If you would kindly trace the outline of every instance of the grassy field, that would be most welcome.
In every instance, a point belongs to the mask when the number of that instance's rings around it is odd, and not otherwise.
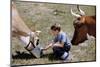
[[[52,24],[56,23],[60,23],[62,27],[62,30],[66,32],[71,40],[74,32],[73,23],[74,17],[71,15],[70,10],[72,7],[77,13],[76,5],[57,4],[41,3],[24,2],[16,2],[16,5],[19,13],[22,18],[25,22],[28,27],[32,30],[40,30],[43,32],[40,35],[40,42],[42,47],[43,45],[43,48],[48,41],[49,41],[53,38],[49,33],[49,29]],[[11,61],[12,65],[25,65],[36,64],[40,64],[57,63],[62,63],[62,61],[60,60],[55,60],[52,56],[52,49],[50,49],[44,52],[45,55],[42,57],[38,59],[35,58],[31,56],[28,52],[28,51],[25,50],[21,42],[16,38],[13,38],[12,36],[12,42],[11,53],[12,51],[11,55],[12,57]],[[94,51],[96,51],[95,47],[96,49],[95,39],[91,39],[86,41],[85,42],[80,44],[77,46],[72,46],[70,53],[70,60],[68,60],[68,62],[72,62],[89,61],[95,61],[96,59],[96,52]],[[84,6],[80,5],[80,8],[86,12],[86,15],[95,15],[95,7],[93,6]],[[55,12],[55,11],[57,11],[56,15]]]

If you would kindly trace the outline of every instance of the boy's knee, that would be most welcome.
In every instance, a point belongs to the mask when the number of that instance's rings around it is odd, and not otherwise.
[[[59,58],[64,52],[64,50],[62,48],[58,47],[53,47],[53,52],[56,57],[58,56]]]
[[[53,47],[53,51],[61,51],[61,48],[59,47]]]

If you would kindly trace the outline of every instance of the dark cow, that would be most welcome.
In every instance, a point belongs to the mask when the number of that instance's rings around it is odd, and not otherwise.
[[[78,9],[80,13],[81,14],[77,14],[72,11],[72,8],[71,10],[71,14],[77,18],[73,21],[73,24],[75,29],[73,37],[71,43],[74,45],[78,45],[78,44],[83,42],[88,39],[87,35],[92,36],[96,38],[96,16],[86,16],[84,11],[82,11],[78,6]]]

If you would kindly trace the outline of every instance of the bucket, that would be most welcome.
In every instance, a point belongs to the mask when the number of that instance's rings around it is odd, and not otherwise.
[[[42,52],[41,48],[37,47],[34,48],[34,49],[30,51],[31,54],[37,58],[40,58],[42,54]]]

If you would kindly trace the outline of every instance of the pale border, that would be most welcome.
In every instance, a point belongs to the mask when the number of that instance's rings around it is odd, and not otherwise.
[[[0,67],[10,67],[10,0],[0,0]],[[46,65],[39,65],[39,67],[46,67],[46,66],[50,67],[54,66],[55,67],[57,66],[62,67],[67,67],[65,66],[70,67],[76,67],[74,66],[81,67],[89,66],[94,67],[98,67],[100,63],[100,29],[99,31],[100,27],[99,24],[100,26],[100,17],[99,19],[100,15],[100,9],[99,5],[100,7],[99,2],[100,4],[99,0],[35,0],[33,1],[47,2],[62,3],[77,4],[92,5],[96,5],[97,9],[97,13],[96,11],[97,15],[97,47],[96,45],[97,49],[97,61],[96,62],[92,62],[80,63],[74,63],[64,64],[60,64]],[[31,66],[26,66],[29,67],[33,67]]]

